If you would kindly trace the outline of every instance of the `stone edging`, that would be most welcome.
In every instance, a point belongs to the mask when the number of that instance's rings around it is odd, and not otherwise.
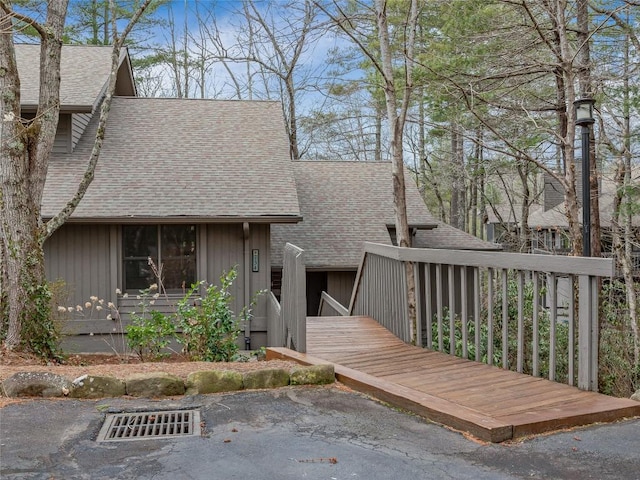
[[[7,397],[63,397],[91,399],[116,397],[126,395],[137,397],[157,397],[211,393],[249,389],[277,388],[289,385],[317,385],[333,383],[335,379],[334,365],[330,364],[296,367],[290,371],[280,368],[272,368],[242,372],[227,370],[208,370],[193,372],[184,381],[178,376],[162,372],[134,374],[123,380],[108,376],[84,375],[72,380],[60,375],[47,372],[18,372],[1,383],[2,394]]]

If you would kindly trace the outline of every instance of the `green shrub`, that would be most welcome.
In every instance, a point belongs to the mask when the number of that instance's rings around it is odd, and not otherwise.
[[[626,288],[623,281],[618,280],[603,283],[600,334],[599,371],[599,389],[602,393],[622,397],[628,397],[640,388],[640,367],[634,368],[633,349],[633,332],[631,328],[626,293]]]
[[[194,284],[177,306],[176,317],[176,324],[183,334],[176,339],[183,345],[183,351],[191,360],[200,361],[234,361],[238,359],[238,338],[242,332],[241,321],[249,321],[252,316],[252,311],[257,299],[264,291],[258,291],[253,297],[250,305],[244,306],[238,316],[234,313],[231,307],[233,300],[230,290],[237,276],[237,265],[228,272],[223,272],[220,278],[219,286],[211,284],[206,287],[206,291],[204,296],[197,295],[204,281]]]
[[[131,320],[131,324],[126,327],[127,341],[129,348],[137,354],[141,361],[156,360],[161,358],[167,354],[163,350],[170,344],[171,339],[175,337],[176,329],[171,318],[151,308],[158,294],[151,295],[152,286],[148,289],[142,290],[140,294],[141,301],[139,302],[140,312],[132,312],[130,316]]]
[[[635,368],[633,361],[633,333],[631,329],[624,282],[617,280],[603,282],[600,323],[599,354],[599,392],[620,397],[628,397],[640,387],[640,368]],[[560,319],[555,322],[555,339],[556,343],[555,360],[555,380],[564,383],[568,381],[569,367],[569,339],[573,336],[576,340],[574,355],[574,363],[577,372],[578,361],[577,336],[576,332],[571,332],[566,321]],[[517,289],[517,282],[510,278],[508,285],[508,307],[507,318],[508,325],[507,362],[509,369],[515,370],[517,363],[517,332],[518,328]],[[526,282],[524,292],[524,332],[523,373],[533,374],[533,284]],[[538,317],[539,340],[538,344],[539,364],[539,376],[545,378],[549,378],[550,355],[551,317],[547,309],[541,308]],[[503,322],[501,293],[499,289],[494,304],[493,341],[493,364],[501,366],[503,354],[502,335],[502,326]],[[487,362],[489,334],[485,307],[481,318],[480,345],[481,362]],[[475,360],[475,322],[471,320],[467,321],[468,336],[467,349],[469,359]],[[455,355],[461,357],[463,352],[462,329],[462,320],[456,315],[455,322]],[[449,312],[445,309],[443,316],[443,350],[449,354]],[[434,348],[438,347],[438,335],[436,317],[432,323],[432,336]],[[545,292],[542,287],[539,294],[544,296]],[[573,378],[575,385],[578,378]]]
[[[209,285],[204,296],[196,295],[204,281],[194,284],[177,306],[177,325],[182,331],[182,335],[178,340],[183,346],[184,353],[193,360],[200,361],[232,361],[238,350],[237,340],[241,332],[240,323],[231,308],[232,298],[230,289],[237,276],[237,267],[233,267],[229,272],[223,272],[220,278],[220,286]],[[244,313],[251,309],[244,308]]]
[[[518,325],[518,313],[517,302],[518,294],[516,281],[510,280],[508,284],[507,339],[507,364],[510,370],[515,370],[517,365]],[[524,290],[524,332],[523,373],[533,374],[533,285],[527,281]],[[539,342],[538,346],[539,364],[539,376],[549,378],[551,321],[549,313],[542,308],[538,315]],[[568,350],[569,332],[568,323],[558,320],[555,327],[556,349],[556,361],[555,376],[557,381],[566,382],[568,375]],[[503,323],[501,291],[499,291],[494,306],[492,354],[492,364],[501,366],[503,362]],[[488,364],[489,340],[489,330],[485,308],[480,323],[480,360]],[[474,361],[476,357],[475,332],[476,325],[471,318],[467,323],[467,358]],[[462,319],[457,315],[454,321],[455,355],[463,358]],[[448,310],[445,308],[443,315],[443,348],[446,353],[450,353],[450,323]],[[436,349],[438,344],[438,335],[437,320],[435,317],[432,323],[432,338]],[[540,296],[545,295],[545,289],[540,289]]]

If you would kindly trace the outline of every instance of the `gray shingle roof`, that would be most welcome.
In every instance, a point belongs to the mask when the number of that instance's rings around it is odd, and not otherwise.
[[[297,221],[300,213],[280,103],[273,102],[158,99],[114,97],[103,147],[94,180],[71,219],[78,220],[120,221],[161,218],[226,219],[253,219],[257,221],[279,216],[281,221]],[[96,114],[72,154],[54,156],[50,162],[43,202],[43,217],[57,213],[72,196],[85,168],[93,144],[98,115]]]
[[[485,251],[502,250],[502,246],[497,244],[488,242],[469,234],[443,222],[438,222],[438,228],[430,230],[418,230],[414,239],[413,246],[419,248],[455,249],[466,250],[476,250]]]
[[[305,263],[309,268],[353,269],[360,263],[364,241],[391,244],[387,226],[394,224],[391,164],[387,162],[306,161],[293,163],[303,221],[296,225],[272,225],[271,246],[272,265],[282,266],[282,250],[285,242],[292,243],[305,250]],[[494,249],[498,246],[483,241],[438,221],[429,213],[415,185],[407,172],[407,209],[410,224],[430,224],[439,227],[432,230],[418,230],[415,240],[416,247],[487,249]]]
[[[103,46],[64,45],[61,56],[61,81],[60,92],[61,110],[66,111],[91,111],[95,107],[106,84],[110,73],[112,48]],[[21,83],[21,103],[24,109],[33,109],[38,105],[39,89],[40,45],[15,44],[16,57]],[[123,50],[123,61],[127,52]]]

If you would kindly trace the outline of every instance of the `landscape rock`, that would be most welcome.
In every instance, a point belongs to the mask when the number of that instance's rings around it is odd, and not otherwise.
[[[20,372],[13,375],[2,382],[2,387],[5,395],[9,397],[23,397],[27,396],[48,397],[62,397],[68,395],[72,388],[72,384],[67,378],[48,372]]]
[[[265,370],[260,370],[245,372],[243,376],[244,389],[260,389],[277,388],[289,385],[290,380],[290,376],[288,371],[284,369],[263,369]]]
[[[631,399],[636,401],[640,402],[640,390],[639,388],[631,397]]]
[[[84,375],[73,381],[73,388],[69,395],[74,398],[85,398],[92,399],[110,397],[116,397],[125,395],[126,391],[126,386],[124,381],[117,379],[113,377],[103,376]]]
[[[335,383],[335,372],[333,364],[323,364],[321,365],[317,365],[301,367],[295,369],[291,372],[290,379],[290,385],[303,385],[308,384],[317,385]]]
[[[244,387],[243,376],[240,372],[219,370],[204,371],[194,372],[188,375],[186,383],[186,391],[187,395],[212,393],[240,390]]]
[[[185,385],[181,378],[177,376],[162,372],[148,373],[135,374],[129,377],[125,380],[126,394],[138,397],[156,397],[182,395],[185,393]]]

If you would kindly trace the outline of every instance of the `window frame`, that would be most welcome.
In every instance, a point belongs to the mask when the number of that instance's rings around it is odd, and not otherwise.
[[[163,227],[173,227],[182,226],[186,229],[193,228],[193,279],[187,279],[184,288],[180,287],[166,287],[166,293],[178,293],[182,294],[185,290],[189,289],[193,283],[197,282],[199,270],[198,260],[199,228],[198,224],[184,223],[159,223],[147,224],[142,223],[138,224],[125,224],[121,226],[121,244],[120,267],[122,270],[122,278],[123,292],[136,293],[142,289],[128,286],[127,275],[127,262],[135,261],[140,262],[148,262],[148,258],[152,258],[157,267],[163,264],[163,243],[162,239],[163,235],[162,231]],[[126,246],[127,236],[125,232],[127,228],[138,228],[140,227],[153,227],[155,230],[155,243],[156,255],[150,254],[143,256],[138,255],[126,256]],[[169,256],[168,258],[172,259],[189,258],[185,255]],[[157,283],[156,279],[151,283]]]

